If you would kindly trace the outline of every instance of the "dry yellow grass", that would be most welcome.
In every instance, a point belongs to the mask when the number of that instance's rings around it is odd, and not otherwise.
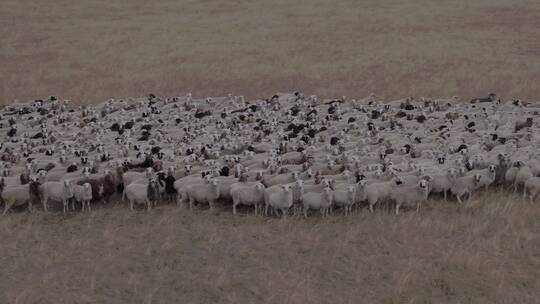
[[[493,91],[507,97],[535,98],[540,95],[540,2],[535,0],[452,0],[377,1],[373,0],[226,1],[56,0],[2,0],[0,7],[0,104],[55,95],[85,103],[100,101],[111,97],[134,96],[151,92],[164,95],[183,94],[190,91],[199,96],[223,95],[229,92],[255,97],[296,89],[324,96],[364,96],[372,92],[387,98],[420,95],[447,96],[456,94],[467,97]],[[440,303],[539,303],[540,291],[540,207],[524,203],[518,198],[495,193],[475,200],[464,207],[432,201],[418,214],[410,211],[399,216],[383,211],[342,217],[279,220],[247,216],[233,217],[229,209],[213,214],[207,211],[191,213],[168,205],[147,213],[129,212],[125,206],[101,208],[89,214],[75,214],[65,217],[60,212],[28,214],[22,211],[0,218],[0,303]]]
[[[59,212],[31,214],[19,213],[0,218],[0,264],[2,268],[0,279],[0,303],[345,303],[537,303],[540,295],[540,209],[515,197],[493,193],[459,208],[454,203],[432,202],[423,207],[419,214],[412,211],[396,216],[383,210],[371,214],[366,211],[347,218],[335,215],[325,221],[315,216],[307,220],[290,218],[285,221],[248,215],[233,216],[229,207],[216,212],[202,211],[191,212],[171,206],[160,207],[150,212],[130,212],[125,205],[103,208],[88,214],[77,213],[66,217]]]
[[[431,0],[349,0],[327,1],[322,0],[272,1],[162,0],[158,1],[126,0],[103,1],[69,0],[3,0],[0,9],[0,102],[41,98],[54,94],[80,102],[93,102],[115,97],[143,95],[151,92],[164,95],[182,94],[191,91],[198,96],[224,95],[230,92],[254,98],[268,95],[277,91],[299,90],[324,96],[364,96],[372,92],[388,98],[412,95],[445,96],[458,95],[468,97],[494,91],[506,97],[537,98],[540,94],[540,2],[536,0],[457,0],[453,1]]]

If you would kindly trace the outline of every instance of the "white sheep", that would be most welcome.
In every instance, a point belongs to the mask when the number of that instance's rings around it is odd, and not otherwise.
[[[455,168],[450,168],[443,172],[436,174],[430,174],[428,175],[430,183],[429,184],[431,193],[443,193],[444,200],[447,201],[447,193],[451,188],[454,180],[457,176],[457,172]]]
[[[322,193],[316,193],[312,192],[306,193],[302,196],[302,200],[304,208],[304,217],[308,218],[307,217],[308,209],[319,210],[323,217],[327,217],[333,202],[333,192],[330,187],[326,187]]]
[[[477,186],[478,187],[484,187],[486,192],[487,191],[489,186],[495,181],[496,177],[496,166],[494,165],[489,165],[487,168],[479,170],[473,170],[467,173],[467,175],[472,176],[476,174],[477,174],[481,175],[481,179]]]
[[[32,200],[38,193],[31,194],[32,185],[37,193],[38,188],[37,184],[31,182],[28,184],[16,186],[12,186],[6,187],[1,190],[0,196],[5,205],[3,213],[5,215],[9,210],[13,206],[20,206],[28,204],[28,209],[31,213],[32,209]]]
[[[189,202],[190,210],[192,210],[195,202],[200,203],[208,203],[212,211],[215,203],[217,201],[220,195],[220,186],[218,180],[212,179],[207,183],[202,183],[194,184],[189,187],[186,192],[187,197]]]
[[[259,210],[264,204],[264,192],[265,188],[263,184],[259,182],[249,183],[251,184],[237,183],[232,185],[230,191],[231,196],[233,201],[233,214],[236,214],[236,207],[239,205],[245,205],[254,206],[254,212],[256,216]]]
[[[532,177],[528,179],[527,180],[524,185],[523,195],[525,198],[528,197],[530,201],[531,205],[533,203],[540,193],[540,177]]]
[[[159,190],[157,180],[154,178],[149,181],[148,185],[140,184],[131,184],[126,187],[126,196],[130,204],[130,208],[133,212],[134,208],[134,204],[139,204],[146,205],[148,211],[150,211],[153,203],[157,199]]]
[[[81,209],[84,213],[85,207],[86,204],[88,211],[91,211],[90,207],[90,203],[92,199],[92,191],[91,184],[89,183],[85,183],[81,186],[82,185],[74,185],[73,188],[74,201],[80,202],[82,205],[82,209]],[[104,191],[103,190],[103,186],[101,186],[100,192]]]
[[[48,211],[47,204],[49,200],[58,201],[63,203],[63,211],[65,214],[68,210],[68,204],[70,200],[73,196],[73,186],[71,180],[65,180],[62,182],[47,182],[39,187],[42,199],[44,211]]]
[[[385,182],[379,182],[370,184],[365,187],[365,192],[367,200],[369,204],[369,208],[372,213],[374,211],[373,207],[379,202],[383,201],[389,198],[392,190],[395,187],[397,187],[396,181],[395,179]]]
[[[299,173],[295,171],[295,172],[290,173],[280,174],[273,176],[267,176],[263,177],[263,183],[266,187],[270,187],[275,185],[291,183],[299,179]]]
[[[468,200],[472,196],[472,192],[477,189],[482,177],[480,174],[477,173],[471,176],[469,175],[462,176],[455,179],[451,188],[451,193],[455,195],[457,199],[459,204],[462,204],[463,202],[461,198],[465,195],[468,194]]]
[[[268,213],[268,208],[272,207],[276,210],[280,210],[284,219],[287,214],[288,209],[293,205],[293,191],[290,185],[286,185],[282,185],[277,188],[269,188],[265,189],[264,195],[265,209],[265,215],[269,214]]]
[[[333,191],[333,201],[334,205],[339,207],[343,207],[344,213],[345,216],[350,215],[352,211],[352,207],[353,207],[356,201],[356,185],[348,185],[345,190],[337,189]]]
[[[526,181],[534,176],[531,170],[528,166],[522,164],[519,169],[519,170],[516,175],[514,182],[514,192],[518,192],[517,191],[519,187],[524,185]]]
[[[399,186],[393,189],[389,197],[394,201],[396,205],[396,210],[395,208],[396,215],[399,214],[399,210],[402,205],[416,205],[417,213],[422,202],[426,201],[429,194],[428,180],[422,179],[416,185],[410,186],[405,185]]]

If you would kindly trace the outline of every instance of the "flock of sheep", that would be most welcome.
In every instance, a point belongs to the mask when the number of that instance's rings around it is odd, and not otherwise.
[[[485,191],[492,186],[522,192],[532,203],[540,191],[540,166],[538,125],[534,117],[540,114],[540,102],[527,102],[517,99],[502,102],[494,94],[464,102],[458,97],[439,99],[410,97],[393,101],[384,101],[372,94],[362,99],[341,98],[322,100],[297,92],[276,94],[270,98],[248,101],[242,96],[195,99],[190,95],[171,98],[159,98],[152,94],[144,97],[108,101],[92,106],[71,107],[68,101],[60,101],[55,97],[7,106],[0,112],[1,158],[0,198],[6,214],[12,207],[27,205],[31,212],[33,205],[40,204],[46,212],[50,202],[62,203],[64,213],[74,209],[90,210],[93,203],[109,203],[112,199],[128,201],[132,211],[138,204],[149,210],[158,203],[173,203],[192,207],[208,204],[211,209],[217,204],[230,205],[236,215],[238,205],[253,206],[255,214],[308,215],[311,210],[318,210],[323,217],[337,209],[348,215],[365,206],[371,211],[379,205],[392,206],[398,214],[401,207],[417,208],[432,195],[462,203],[477,191]]]

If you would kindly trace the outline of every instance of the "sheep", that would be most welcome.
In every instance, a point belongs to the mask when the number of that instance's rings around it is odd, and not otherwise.
[[[369,208],[370,212],[374,211],[373,207],[374,207],[376,203],[383,201],[389,198],[391,193],[392,189],[397,186],[398,180],[394,179],[386,182],[379,182],[371,184],[365,186],[365,192],[366,198],[369,204]]]
[[[5,204],[3,214],[5,215],[9,211],[12,206],[20,206],[28,204],[28,211],[32,213],[32,207],[33,203],[39,196],[39,183],[34,180],[27,184],[23,185],[16,186],[4,187],[3,182],[0,188],[0,197]]]
[[[478,184],[477,187],[484,187],[486,192],[487,191],[489,186],[495,181],[496,175],[496,166],[494,165],[489,165],[488,168],[480,170],[473,170],[467,173],[467,175],[472,176],[475,174],[480,174],[481,176],[481,180]]]
[[[291,183],[299,179],[299,174],[295,170],[295,172],[276,175],[271,177],[263,177],[262,183],[267,187],[270,187],[274,185]]]
[[[104,204],[108,203],[111,197],[115,194],[118,187],[120,181],[119,178],[115,177],[111,171],[105,170],[105,174],[97,174],[81,180],[76,183],[78,185],[82,185],[85,183],[90,183],[92,190],[92,199],[97,200],[101,199]]]
[[[188,198],[187,194],[187,190],[193,185],[203,183],[208,183],[210,178],[210,176],[205,177],[207,178],[202,178],[198,176],[189,176],[180,179],[174,182],[173,186],[177,193],[177,206],[181,206],[182,203],[186,203]]]
[[[466,194],[468,195],[468,200],[472,196],[472,192],[477,189],[482,177],[480,174],[477,173],[473,175],[466,175],[455,179],[450,190],[456,197],[460,206],[463,202],[461,198]]]
[[[278,188],[271,189],[269,188],[265,189],[264,195],[265,209],[265,215],[269,214],[268,213],[268,209],[270,206],[282,212],[282,217],[286,219],[288,209],[293,205],[293,192],[290,185],[282,185]]]
[[[444,201],[447,201],[447,193],[451,188],[454,180],[457,176],[457,170],[454,168],[449,168],[446,172],[442,172],[438,174],[429,174],[428,177],[430,188],[430,193],[443,193]]]
[[[343,207],[344,213],[345,216],[350,215],[352,211],[352,208],[356,201],[356,186],[354,185],[348,185],[346,189],[347,190],[334,190],[333,193],[333,202],[335,206],[338,206]]]
[[[531,205],[540,193],[540,177],[532,177],[528,179],[527,179],[524,185],[524,187],[523,194],[524,198],[528,197],[530,201]]]
[[[202,183],[195,184],[189,187],[186,192],[189,203],[190,210],[193,210],[193,206],[195,202],[200,203],[208,203],[211,211],[213,210],[215,202],[216,202],[220,195],[220,187],[219,183],[217,179],[212,179],[207,183]]]
[[[219,176],[221,177],[217,177],[213,178],[216,179],[219,183],[220,194],[219,198],[224,201],[227,202],[232,202],[233,200],[231,192],[231,185],[237,183],[238,179],[233,177],[223,176]]]
[[[124,186],[125,187],[126,187],[132,183],[133,181],[138,180],[145,178],[150,178],[154,177],[152,168],[146,168],[148,169],[144,172],[136,172],[130,171],[126,172],[122,175],[122,179]]]
[[[148,211],[150,211],[153,203],[157,199],[159,190],[158,187],[158,183],[156,178],[152,178],[147,185],[141,184],[131,184],[126,187],[126,196],[130,204],[130,208],[133,212],[135,203],[139,204],[146,205]]]
[[[63,202],[63,211],[65,214],[68,210],[68,204],[70,200],[73,196],[73,187],[72,182],[68,180],[64,180],[63,182],[46,182],[39,187],[42,199],[44,211],[48,212],[47,203],[50,200]]]
[[[304,217],[307,218],[307,214],[309,209],[320,210],[322,216],[327,218],[334,199],[333,192],[330,187],[326,187],[323,191],[323,193],[314,193],[312,192],[306,193],[302,196],[302,200],[304,208]]]
[[[292,152],[288,152],[282,155],[282,164],[285,165],[299,165],[306,161],[307,159],[306,153],[304,151],[302,152],[298,152],[294,151]]]
[[[390,199],[395,202],[396,206],[395,212],[398,216],[400,207],[404,204],[409,205],[416,204],[416,211],[418,211],[422,202],[426,201],[429,194],[428,180],[422,179],[416,185],[410,186],[399,186],[393,189],[390,195]]]
[[[525,165],[521,165],[518,172],[517,173],[513,184],[515,193],[518,189],[518,187],[523,186],[527,180],[535,176],[533,174],[529,167]]]
[[[250,184],[238,183],[231,185],[230,193],[233,200],[233,214],[237,215],[236,214],[236,207],[241,204],[242,205],[253,205],[255,210],[254,209],[254,214],[257,215],[259,210],[264,204],[264,192],[265,188],[263,184],[259,182],[255,182],[254,184]]]
[[[90,202],[92,199],[92,191],[91,184],[87,182],[82,185],[74,185],[73,188],[74,201],[81,202],[82,206],[81,212],[85,210],[85,204],[87,207],[88,211],[91,211],[90,206]],[[100,185],[101,189],[100,190],[101,194],[103,191],[103,187],[104,186]]]
[[[505,180],[505,184],[509,187],[513,187],[517,173],[519,172],[520,168],[515,166],[512,166],[506,171],[504,179]]]

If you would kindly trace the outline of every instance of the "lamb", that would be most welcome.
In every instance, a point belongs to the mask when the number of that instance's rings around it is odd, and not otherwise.
[[[237,183],[232,185],[230,190],[231,196],[233,200],[233,214],[236,214],[236,207],[239,205],[253,205],[255,209],[255,215],[257,215],[259,210],[264,204],[264,192],[265,188],[263,184],[259,182],[256,182],[252,184]]]
[[[287,212],[289,208],[293,205],[293,192],[290,185],[282,185],[277,189],[271,189],[269,188],[265,189],[264,197],[265,207],[265,215],[269,214],[268,213],[268,209],[270,206],[282,212],[282,217],[286,219]]]
[[[399,186],[392,190],[390,197],[396,204],[396,208],[395,211],[398,216],[400,207],[404,204],[409,205],[416,205],[417,213],[422,202],[426,201],[429,194],[428,180],[422,179],[416,185],[412,186]]]
[[[345,191],[343,190],[337,190],[333,191],[333,201],[334,205],[338,206],[343,207],[344,213],[345,216],[350,215],[352,211],[352,208],[356,201],[356,186],[354,185],[348,185]]]
[[[64,180],[63,182],[46,182],[39,187],[42,198],[42,202],[44,211],[48,212],[47,203],[50,200],[63,202],[63,211],[65,214],[68,210],[68,204],[70,200],[73,196],[73,187],[72,182],[68,180]]]
[[[334,197],[332,189],[330,187],[326,187],[323,191],[323,193],[315,193],[311,192],[303,194],[302,200],[304,207],[304,217],[308,218],[307,217],[308,209],[320,210],[323,217],[327,217],[330,209],[332,205]]]
[[[215,202],[216,202],[220,195],[220,187],[219,183],[217,179],[212,179],[207,183],[201,183],[195,184],[189,187],[186,192],[187,197],[189,201],[190,210],[192,210],[195,202],[200,203],[208,203],[210,207],[210,210],[213,210]]]
[[[74,185],[73,188],[74,201],[81,202],[82,206],[82,210],[84,213],[85,207],[86,204],[88,211],[91,211],[90,206],[90,202],[92,199],[92,191],[91,184],[87,182],[82,185]],[[101,189],[100,190],[101,194],[103,191],[103,187],[104,186],[100,185]]]
[[[472,196],[472,192],[477,189],[482,177],[480,174],[477,173],[473,175],[467,175],[455,179],[453,184],[450,190],[456,197],[460,206],[463,202],[461,198],[466,194],[468,195],[468,200]]]
[[[158,183],[156,178],[152,178],[147,185],[141,184],[131,184],[126,187],[126,196],[130,204],[130,208],[133,212],[135,203],[139,204],[146,205],[148,211],[150,211],[152,206],[153,202],[157,200],[159,191],[158,187]]]

